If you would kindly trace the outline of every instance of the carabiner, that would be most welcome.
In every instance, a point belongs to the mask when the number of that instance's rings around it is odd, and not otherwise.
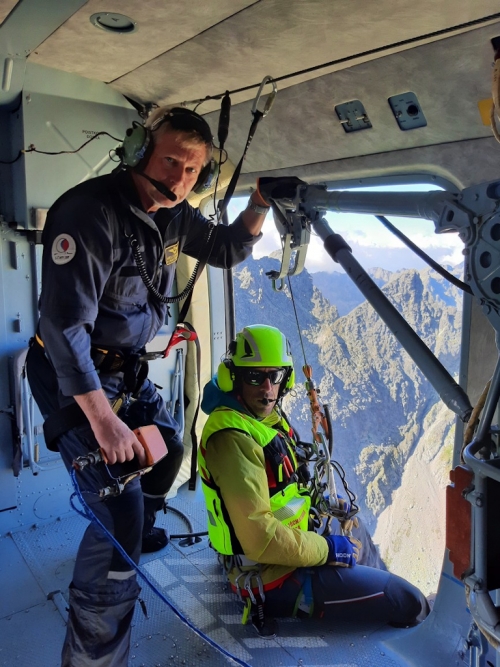
[[[269,83],[272,85],[273,90],[268,96],[262,113],[262,117],[265,117],[269,112],[274,102],[274,100],[278,91],[276,83],[272,77],[267,74],[262,81],[256,96],[253,103],[251,111],[253,115],[258,111],[257,107],[259,103],[262,92],[265,86]]]
[[[277,292],[279,292],[284,291],[285,287],[284,277],[279,279],[280,282],[278,284],[278,279],[271,279],[272,285],[272,289]]]

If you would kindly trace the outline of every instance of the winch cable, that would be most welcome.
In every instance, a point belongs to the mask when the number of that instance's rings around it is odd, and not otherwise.
[[[344,534],[349,535],[351,529],[344,530],[343,523],[354,516],[360,510],[356,502],[356,497],[349,487],[345,475],[345,471],[339,462],[332,460],[333,454],[333,426],[329,406],[325,404],[321,407],[318,397],[318,392],[312,379],[312,367],[308,364],[291,282],[291,277],[287,276],[291,300],[304,361],[303,371],[306,378],[306,386],[313,426],[312,432],[317,459],[321,454],[317,445],[322,445],[328,450],[321,456],[324,460],[322,474],[326,479],[326,489],[328,493],[327,503],[330,512],[322,512],[327,519],[323,534],[328,534],[331,522],[334,516],[340,521]],[[342,518],[339,511],[339,505],[334,476],[334,471],[338,474],[347,498],[347,506],[346,515]],[[317,482],[313,504],[318,505],[321,500],[317,492],[324,487],[319,476],[319,467],[314,465],[314,474]],[[319,430],[320,426],[326,438],[326,442]],[[331,511],[336,509],[337,513]],[[324,508],[326,503],[322,503]]]
[[[321,426],[328,440],[329,459],[332,455],[333,445],[333,436],[331,430],[328,426],[328,421],[320,406],[317,394],[318,394],[312,379],[312,368],[307,362],[303,338],[300,328],[299,320],[291,283],[291,277],[287,275],[292,304],[304,361],[303,371],[306,378],[306,386],[309,399],[312,416],[313,426],[312,432],[315,441],[319,443],[322,439],[318,431],[318,426]]]
[[[288,276],[288,283],[294,314],[302,352],[304,362],[304,366],[308,366],[302,334],[300,328],[299,320],[292,288],[290,276]]]
[[[204,641],[205,641],[220,653],[242,667],[252,667],[249,664],[233,655],[213,640],[184,616],[166,596],[152,583],[148,577],[142,570],[129,556],[120,544],[97,517],[90,508],[86,502],[80,489],[76,477],[76,471],[72,469],[70,475],[75,492],[71,495],[70,500],[71,507],[81,516],[100,527],[103,532],[123,558],[152,591],[164,602],[179,619]],[[74,502],[77,497],[83,509],[78,508]]]
[[[470,286],[457,278],[445,269],[414,243],[402,232],[389,221],[385,216],[379,215],[374,215],[378,220],[410,249],[440,275],[457,287],[467,293],[473,295],[473,292]]]

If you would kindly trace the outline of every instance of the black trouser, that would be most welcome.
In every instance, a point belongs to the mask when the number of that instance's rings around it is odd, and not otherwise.
[[[266,615],[280,617],[294,616],[301,595],[303,614],[308,615],[307,608],[311,611],[311,616],[323,619],[324,622],[353,621],[373,621],[401,626],[412,625],[424,619],[429,611],[426,599],[417,588],[405,580],[387,571],[361,565],[357,565],[353,568],[345,568],[328,565],[308,568],[298,568],[284,582],[281,587],[266,592],[265,603]]]
[[[140,590],[134,572],[115,549],[99,527],[91,523],[85,533],[78,551],[70,592],[70,606],[67,633],[63,650],[62,667],[127,667],[131,623],[135,602]],[[144,498],[163,500],[175,479],[182,461],[183,446],[178,433],[178,426],[166,409],[165,403],[150,380],[146,380],[137,395],[137,400],[117,414],[131,428],[152,424],[158,425],[167,445],[168,455],[140,480],[131,481],[120,496],[103,499],[98,497],[98,491],[111,483],[104,464],[89,466],[77,474],[77,481],[86,501],[100,520],[115,537],[136,564],[140,555],[143,524]],[[70,400],[59,392],[54,371],[40,346],[33,345],[28,354],[27,365],[29,382],[34,397],[44,417],[66,405]],[[97,449],[98,444],[88,423],[73,428],[59,438],[57,444],[63,460],[69,471],[75,458]],[[122,379],[119,375],[100,376],[103,388],[109,399],[113,399],[123,391]]]
[[[423,620],[429,612],[427,601],[419,589],[400,577],[388,572],[368,531],[360,519],[359,526],[353,529],[352,533],[362,544],[361,556],[355,568],[345,568],[328,565],[306,568],[298,568],[285,580],[281,586],[266,592],[265,603],[265,611],[268,616],[288,617],[296,614],[321,618],[326,622],[336,623],[341,620],[362,621],[374,621],[401,626],[412,625]],[[340,524],[335,520],[332,525],[333,533],[340,534]]]

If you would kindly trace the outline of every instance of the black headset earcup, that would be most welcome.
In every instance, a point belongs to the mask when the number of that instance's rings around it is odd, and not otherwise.
[[[124,165],[135,168],[139,166],[142,161],[148,156],[148,148],[152,147],[151,134],[150,130],[143,125],[134,121],[131,127],[127,131],[123,141],[122,145],[118,150],[118,154]]]
[[[233,375],[230,362],[223,361],[218,365],[217,376],[217,382],[220,390],[226,393],[230,392],[234,389]]]
[[[194,194],[202,194],[212,188],[219,173],[219,165],[215,159],[213,157],[201,171],[193,190]]]

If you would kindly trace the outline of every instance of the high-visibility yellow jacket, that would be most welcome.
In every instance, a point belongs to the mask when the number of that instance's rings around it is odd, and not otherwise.
[[[289,476],[297,467],[294,451],[294,442],[289,433],[290,428],[275,410],[265,419],[260,421],[231,407],[220,406],[212,411],[204,428],[199,453],[199,469],[208,512],[209,535],[214,548],[225,556],[244,555],[243,564],[238,564],[238,558],[232,559],[237,564],[228,572],[232,584],[241,571],[256,569],[252,562],[261,564],[260,575],[266,588],[288,576],[297,567],[321,565],[327,561],[328,547],[324,538],[307,529],[310,500],[298,486],[294,476]]]

